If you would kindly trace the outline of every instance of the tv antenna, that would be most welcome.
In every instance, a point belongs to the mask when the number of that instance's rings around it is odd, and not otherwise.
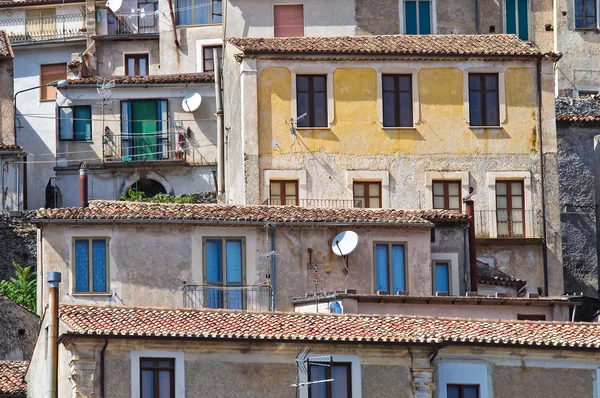
[[[333,239],[332,246],[332,250],[335,255],[342,257],[345,261],[345,266],[348,271],[348,256],[351,252],[355,250],[358,244],[358,236],[355,232],[351,231],[345,231],[340,233]]]
[[[297,373],[304,375],[303,380],[307,380],[301,382],[297,380],[296,384],[292,384],[292,387],[299,388],[307,387],[313,384],[317,384],[333,382],[334,378],[312,381],[308,381],[308,371],[309,365],[330,367],[333,360],[332,356],[319,356],[309,357],[310,348],[304,346],[298,353],[295,360],[298,369]]]
[[[114,79],[108,79],[104,78],[101,83],[98,83],[97,91],[102,100],[101,104],[106,105],[115,101],[112,97],[113,93],[112,90],[116,84]]]

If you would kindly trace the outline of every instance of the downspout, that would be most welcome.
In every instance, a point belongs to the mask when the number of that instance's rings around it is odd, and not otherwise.
[[[224,160],[224,141],[223,112],[223,107],[221,85],[221,64],[217,48],[213,48],[213,54],[215,77],[215,97],[216,101],[217,133],[218,161],[217,166],[218,188],[217,203],[224,203],[225,195]]]
[[[0,193],[2,198],[1,203],[2,201],[2,207],[0,211],[0,214],[4,213],[6,210],[5,186],[5,176],[4,178],[5,170],[5,164],[7,167],[7,164],[3,161],[3,157],[0,157],[0,177],[1,193]],[[17,189],[18,191],[18,186]]]
[[[478,292],[478,283],[477,285],[478,275],[476,253],[476,243],[475,222],[474,205],[474,201],[470,200],[465,201],[466,207],[466,213],[469,218],[469,255],[470,277],[470,286],[472,292]]]
[[[173,38],[175,46],[179,49],[180,48],[180,44],[177,37],[177,28],[176,26],[172,0],[167,0],[168,5],[169,9],[173,32]]]
[[[48,326],[47,363],[47,389],[46,398],[57,398],[57,379],[58,357],[58,346],[57,342],[58,332],[58,318],[59,296],[59,285],[61,281],[61,272],[50,272],[47,274],[48,286]]]
[[[475,0],[475,34],[479,34],[479,0]]]
[[[105,398],[105,352],[107,348],[108,344],[108,338],[105,338],[105,342],[103,347],[101,351],[100,364],[100,398]]]
[[[22,186],[23,184],[22,192],[23,198],[22,202],[23,204],[23,210],[25,210],[29,209],[28,204],[28,200],[27,179],[27,155],[25,154],[22,161],[23,167],[23,181]],[[17,203],[18,201],[18,191],[17,193]]]
[[[275,311],[275,293],[276,287],[275,289],[276,276],[275,272],[276,266],[275,261],[276,263],[276,258],[275,254],[276,248],[276,229],[274,225],[271,225],[271,283],[271,311]]]
[[[15,189],[16,187],[17,208],[14,210],[20,210],[19,191],[20,191],[19,186],[20,188],[20,180],[21,166],[19,162],[17,162],[16,165],[16,180],[16,184]]]
[[[467,283],[466,276],[466,275],[471,272],[469,271],[468,262],[469,254],[467,246],[468,242],[468,239],[469,225],[468,225],[464,228],[463,233],[463,268],[465,275],[463,279],[463,286],[466,292],[470,291],[469,290],[469,284]]]
[[[545,176],[544,171],[545,169],[543,149],[542,115],[542,89],[541,84],[542,62],[541,57],[537,62],[537,80],[538,102],[538,119],[539,141],[540,163],[541,188],[542,220],[543,248],[543,269],[544,291],[544,295],[548,296],[549,292],[548,263],[547,231],[546,222],[545,184]]]

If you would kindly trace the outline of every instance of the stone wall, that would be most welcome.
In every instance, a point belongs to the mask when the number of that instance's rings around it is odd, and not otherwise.
[[[38,334],[38,325],[39,317],[23,307],[0,295],[0,360],[29,360],[32,354]]]
[[[15,217],[4,217],[0,214],[0,280],[4,280],[9,278],[14,275],[13,260],[22,266],[32,266],[36,268],[37,261],[36,240],[36,228],[28,222],[28,215]]]

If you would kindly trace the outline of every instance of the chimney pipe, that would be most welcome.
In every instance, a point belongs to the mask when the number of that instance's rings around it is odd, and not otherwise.
[[[466,209],[466,213],[469,218],[469,258],[470,270],[471,292],[477,292],[478,288],[477,280],[478,278],[477,266],[476,249],[476,241],[474,211],[474,201],[472,200],[465,201]]]
[[[46,398],[57,398],[57,379],[58,357],[58,347],[57,343],[58,333],[58,317],[59,295],[59,285],[61,281],[61,272],[50,272],[47,274],[48,286],[48,335],[47,366],[47,389]]]
[[[79,195],[80,207],[89,207],[88,194],[88,166],[87,162],[82,162],[80,165],[79,174],[79,178],[80,184]]]

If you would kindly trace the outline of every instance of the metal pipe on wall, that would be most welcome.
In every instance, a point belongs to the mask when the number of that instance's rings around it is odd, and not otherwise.
[[[47,274],[48,286],[48,323],[47,362],[47,389],[46,398],[57,398],[57,379],[58,357],[58,345],[57,341],[58,333],[58,318],[59,296],[59,285],[61,281],[61,272],[50,272]]]
[[[477,266],[476,249],[476,243],[475,224],[474,203],[471,199],[465,202],[466,206],[466,213],[469,217],[469,254],[470,276],[470,284],[472,292],[477,292],[478,288],[477,282],[478,276]]]
[[[224,174],[224,140],[223,111],[223,107],[221,85],[221,64],[217,48],[213,48],[213,54],[215,77],[215,97],[216,101],[217,131],[218,162],[217,166],[218,188],[218,192],[217,199],[218,203],[223,203],[225,198],[225,189],[224,185],[225,181]]]
[[[540,160],[540,175],[542,215],[542,222],[543,244],[542,252],[543,256],[543,273],[544,295],[549,296],[548,257],[548,250],[546,218],[545,187],[545,166],[543,150],[542,113],[542,89],[541,85],[542,61],[540,58],[537,62],[537,77],[538,111],[539,148]]]

